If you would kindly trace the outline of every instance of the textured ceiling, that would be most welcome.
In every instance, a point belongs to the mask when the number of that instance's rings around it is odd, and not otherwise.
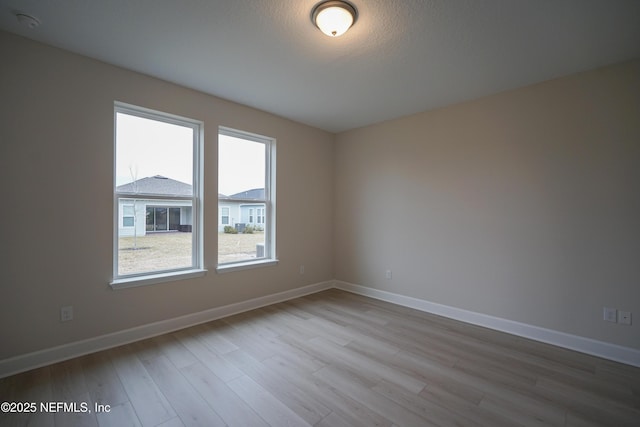
[[[0,0],[0,29],[257,108],[333,132],[346,130],[478,97],[625,60],[640,57],[640,0],[351,0],[360,13],[354,28],[341,37],[332,39],[322,34],[310,21],[310,12],[318,0]],[[41,26],[32,30],[18,24],[13,12],[26,12],[41,20]]]

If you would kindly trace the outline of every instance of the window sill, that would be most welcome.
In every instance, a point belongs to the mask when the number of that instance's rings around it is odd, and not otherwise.
[[[189,270],[185,270],[173,272],[153,274],[117,279],[110,282],[110,286],[115,290],[161,283],[189,279],[206,275],[207,271],[206,269],[191,269]]]
[[[253,261],[241,262],[230,264],[225,264],[219,265],[216,269],[216,273],[226,273],[236,271],[258,268],[272,266],[279,264],[277,259],[264,259],[266,260]]]

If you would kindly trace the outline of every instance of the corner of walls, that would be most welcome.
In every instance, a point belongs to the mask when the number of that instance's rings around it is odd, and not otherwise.
[[[335,288],[392,303],[471,324],[499,331],[591,355],[634,366],[640,367],[640,350],[604,342],[522,323],[506,319],[479,313],[415,298],[342,281],[335,280]]]

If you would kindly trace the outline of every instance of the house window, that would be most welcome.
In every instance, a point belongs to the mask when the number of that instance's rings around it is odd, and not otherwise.
[[[220,224],[225,225],[229,225],[229,208],[227,207],[221,207],[220,209],[221,213],[221,217]]]
[[[123,208],[123,217],[122,226],[125,227],[134,227],[135,223],[135,210],[133,205],[124,205]]]
[[[218,240],[218,271],[227,271],[276,263],[275,226],[275,139],[226,128],[220,128],[218,142],[218,181],[219,207],[223,204],[231,210],[241,222],[234,222],[234,229],[219,229]],[[264,226],[254,227],[257,212],[262,212],[261,219]]]
[[[200,160],[202,124],[197,121],[120,103],[115,103],[115,162],[114,207],[115,217],[122,211],[122,225],[115,221],[114,234],[114,266],[112,287],[126,287],[172,280],[204,274],[202,256],[201,214],[200,209],[202,205]]]

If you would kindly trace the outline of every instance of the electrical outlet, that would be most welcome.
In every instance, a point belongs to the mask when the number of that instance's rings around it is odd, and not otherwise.
[[[73,320],[73,307],[71,306],[65,306],[60,308],[60,320],[61,322],[65,322]]]
[[[631,325],[631,312],[625,311],[619,311],[618,314],[618,323],[626,325]]]
[[[300,265],[299,269],[299,273],[300,275],[304,275],[305,273],[305,267],[304,265]]]
[[[617,322],[617,309],[613,308],[604,307],[603,312],[603,320],[615,323]]]
[[[392,279],[392,270],[388,269],[385,274],[386,279]]]

